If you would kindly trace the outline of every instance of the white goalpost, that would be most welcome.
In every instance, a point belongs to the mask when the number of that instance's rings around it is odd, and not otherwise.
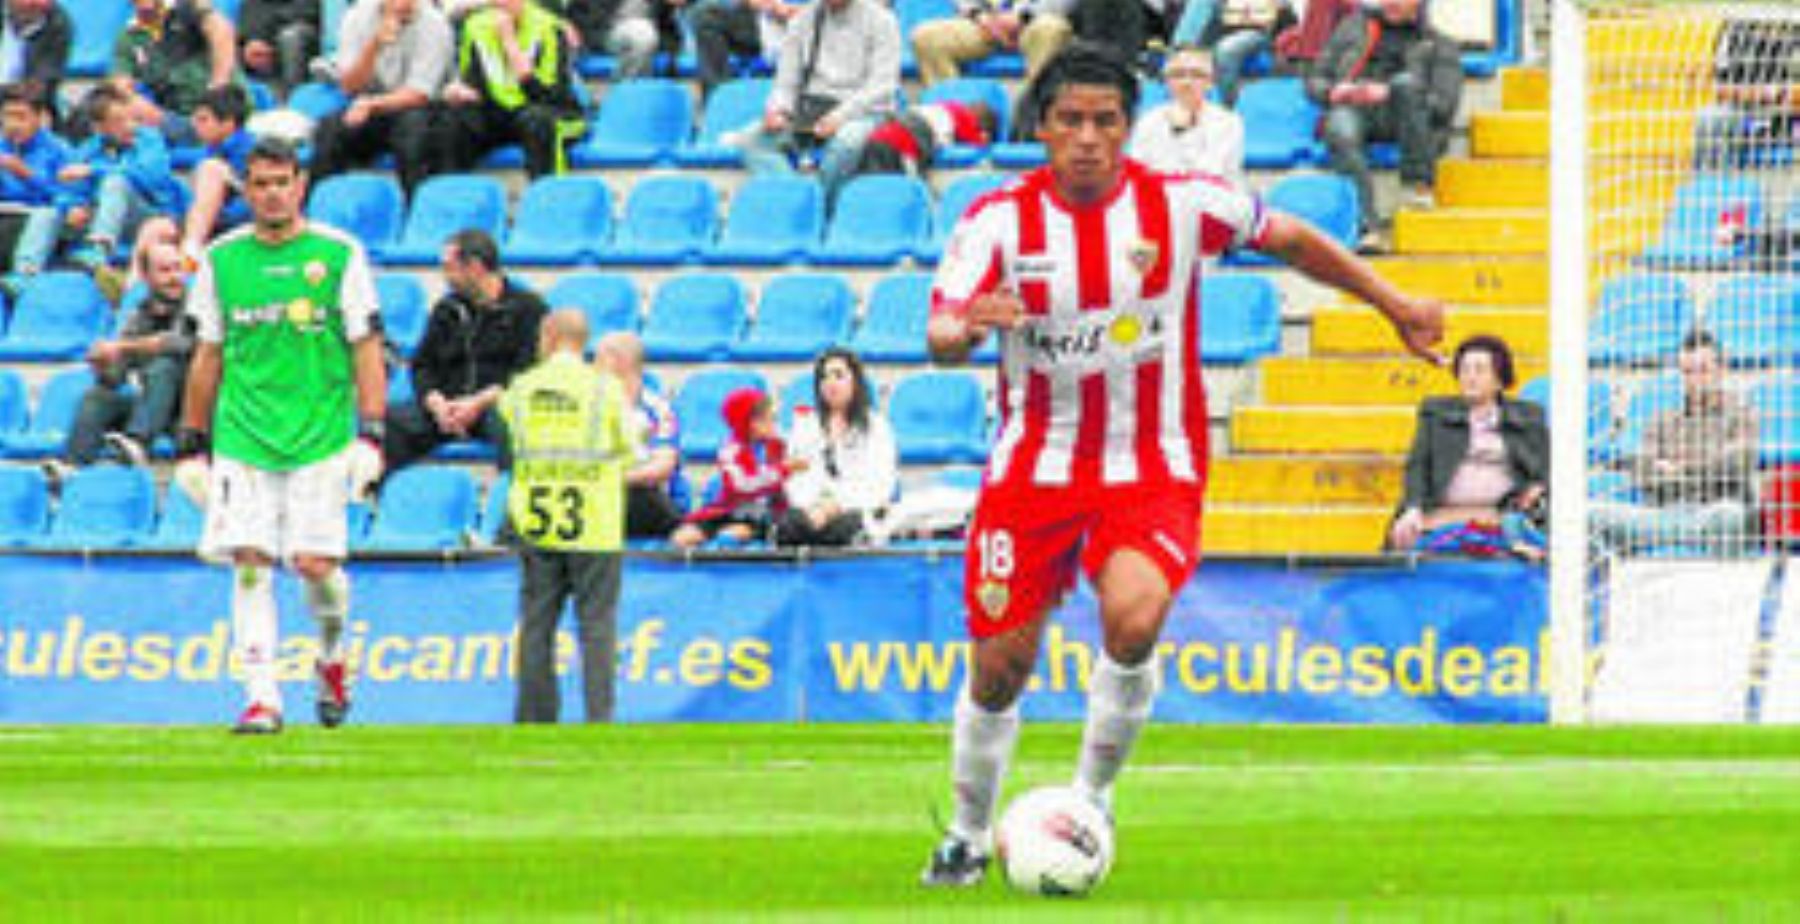
[[[1800,722],[1800,600],[1786,559],[1800,538],[1800,276],[1800,166],[1800,3],[1556,0],[1551,34],[1552,386],[1551,715],[1554,722]]]

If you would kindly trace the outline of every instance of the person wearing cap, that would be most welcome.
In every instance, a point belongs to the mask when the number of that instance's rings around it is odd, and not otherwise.
[[[730,433],[718,452],[720,487],[718,494],[689,516],[670,538],[674,544],[687,550],[717,536],[743,543],[763,535],[786,510],[785,485],[788,476],[806,469],[804,460],[787,458],[785,443],[780,437],[773,402],[760,388],[746,387],[731,392],[723,403],[722,414]]]

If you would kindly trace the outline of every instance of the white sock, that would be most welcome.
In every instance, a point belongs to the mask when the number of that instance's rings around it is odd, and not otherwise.
[[[319,627],[321,660],[330,661],[340,660],[342,656],[342,641],[349,605],[349,584],[344,571],[340,566],[322,581],[305,581],[305,596],[307,604]]]
[[[233,630],[233,646],[243,670],[248,701],[281,710],[280,692],[275,680],[275,659],[278,630],[272,566],[235,566],[232,602]]]
[[[991,830],[1001,782],[1006,772],[1018,738],[1020,722],[1017,702],[1002,712],[990,712],[974,701],[969,683],[965,682],[955,706],[952,767],[956,807],[951,833],[973,844],[983,852],[990,852]]]
[[[1087,717],[1075,782],[1078,787],[1110,807],[1112,786],[1150,715],[1159,683],[1157,660],[1154,655],[1138,665],[1129,667],[1116,663],[1103,650],[1099,655],[1090,683]]]

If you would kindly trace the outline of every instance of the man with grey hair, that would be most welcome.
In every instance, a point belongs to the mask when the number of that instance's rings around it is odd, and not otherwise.
[[[682,512],[678,499],[686,495],[686,483],[680,473],[679,422],[669,402],[657,391],[644,387],[644,348],[639,336],[622,330],[603,336],[597,347],[596,364],[620,380],[637,439],[637,455],[626,472],[627,500],[626,532],[632,538],[667,538],[681,522]]]

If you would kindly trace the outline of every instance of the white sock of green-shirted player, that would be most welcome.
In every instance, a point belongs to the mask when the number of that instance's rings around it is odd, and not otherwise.
[[[320,581],[305,581],[305,598],[310,611],[319,625],[320,659],[334,662],[342,659],[342,642],[349,606],[349,585],[347,576],[341,567],[333,570],[329,576]]]
[[[249,702],[266,706],[279,712],[281,708],[280,692],[275,680],[275,660],[278,630],[272,566],[236,566],[232,597],[233,647],[244,675]]]
[[[1020,722],[1017,702],[1001,712],[991,712],[974,701],[969,685],[965,683],[954,708],[954,722],[952,767],[956,806],[950,833],[972,844],[984,854],[990,850],[991,830],[1001,782],[1009,765],[1019,734]]]
[[[1110,810],[1113,783],[1125,763],[1151,712],[1159,680],[1156,658],[1152,656],[1139,665],[1127,667],[1116,662],[1103,652],[1099,656],[1090,682],[1087,716],[1075,782],[1077,786]]]

